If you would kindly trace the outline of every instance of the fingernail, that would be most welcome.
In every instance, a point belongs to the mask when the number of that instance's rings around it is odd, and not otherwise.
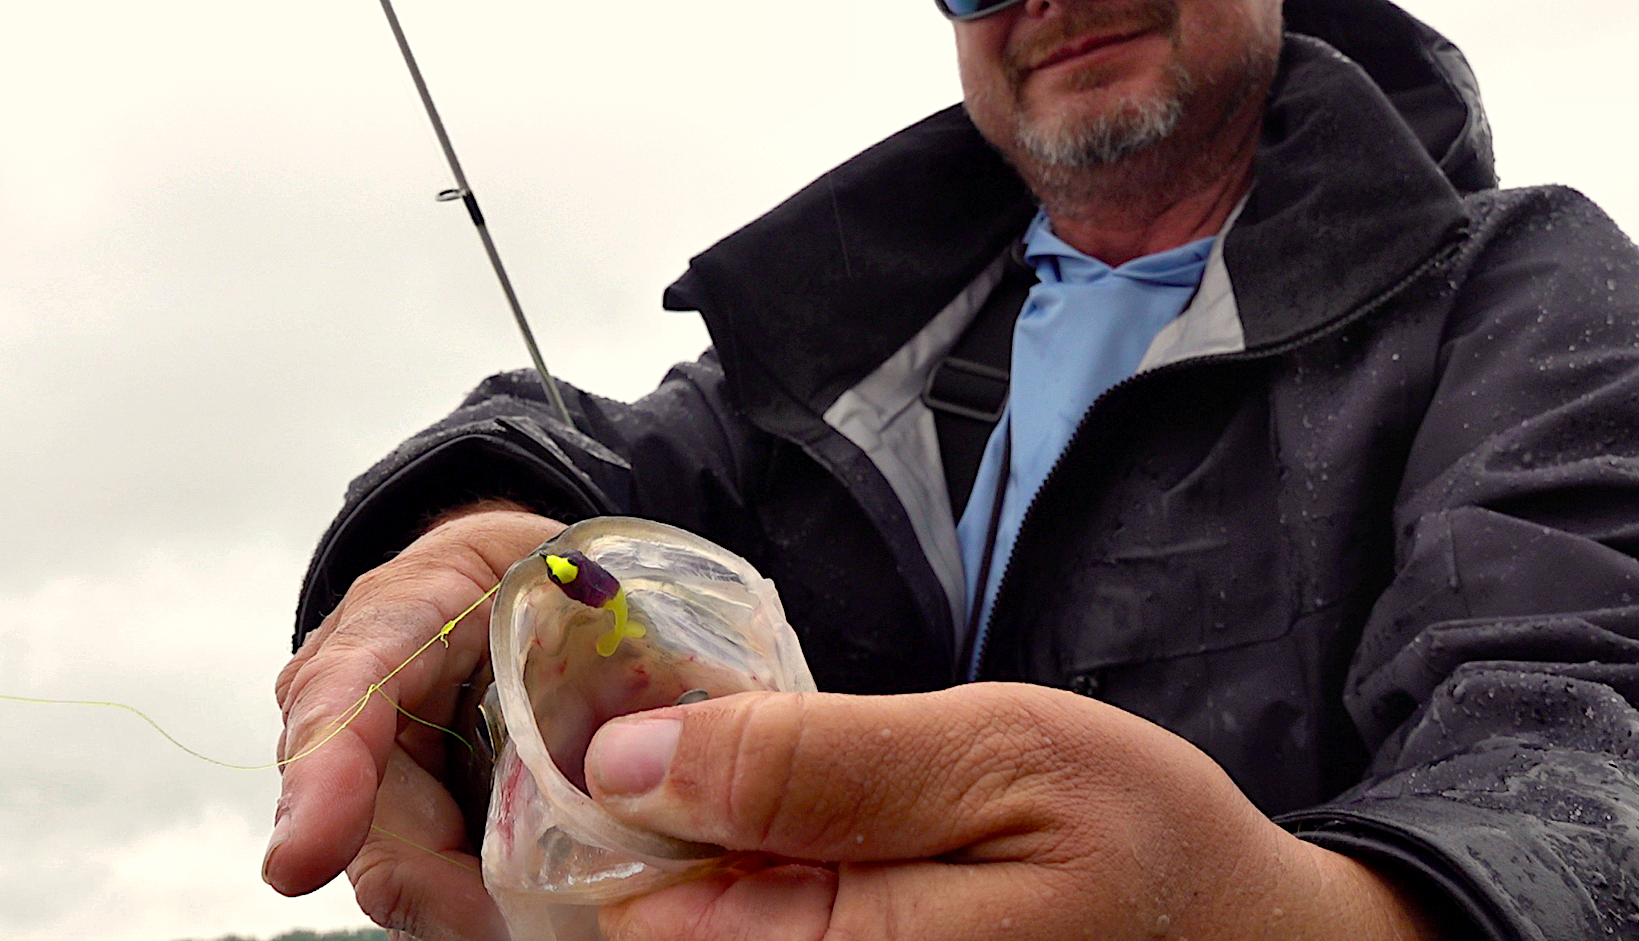
[[[677,747],[682,723],[676,719],[611,720],[597,732],[587,753],[587,772],[604,794],[632,796],[645,793],[656,787],[664,778]]]
[[[272,886],[272,881],[269,876],[269,868],[275,852],[291,837],[292,825],[288,803],[282,796],[277,805],[274,825],[262,864],[262,879]]]

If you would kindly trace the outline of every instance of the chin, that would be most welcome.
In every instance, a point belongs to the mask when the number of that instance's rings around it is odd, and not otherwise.
[[[1054,115],[1035,115],[1021,109],[1017,114],[1011,137],[1012,149],[1025,159],[1047,166],[1067,168],[1104,166],[1143,152],[1167,139],[1177,130],[1184,113],[1184,103],[1193,86],[1187,73],[1174,66],[1154,89],[1124,94],[1105,90],[1089,97],[1103,100],[1069,102]]]

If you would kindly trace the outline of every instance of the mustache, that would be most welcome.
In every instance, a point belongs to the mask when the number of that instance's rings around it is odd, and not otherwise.
[[[1065,13],[1040,33],[1010,45],[1003,51],[1002,64],[1009,79],[1016,85],[1024,76],[1066,45],[1092,34],[1103,33],[1124,35],[1153,32],[1172,38],[1176,37],[1180,16],[1176,0],[1135,0],[1135,2],[1117,3],[1098,2],[1065,5]]]

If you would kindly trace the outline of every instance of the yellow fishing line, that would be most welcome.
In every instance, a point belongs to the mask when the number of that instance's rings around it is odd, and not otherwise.
[[[409,839],[376,824],[372,823],[371,830],[379,832],[388,837],[406,844],[474,874],[481,875],[481,870],[477,867],[471,865]]]
[[[420,724],[447,734],[459,741],[470,751],[474,751],[473,745],[455,731],[412,714],[385,694],[383,686],[438,642],[449,646],[448,638],[458,624],[494,595],[499,588],[498,583],[449,622],[397,667],[369,686],[364,694],[339,716],[332,720],[328,729],[319,740],[296,754],[272,763],[257,765],[240,765],[221,761],[194,750],[176,738],[142,710],[128,704],[108,701],[54,699],[16,696],[0,694],[0,700],[41,705],[65,705],[112,708],[129,712],[144,721],[168,741],[189,755],[216,766],[235,771],[262,771],[280,769],[312,754],[346,729],[366,708],[371,697],[379,693],[402,715]]]
[[[16,696],[0,694],[0,700],[41,705],[63,705],[105,707],[123,710],[133,714],[144,721],[168,741],[189,755],[214,765],[231,770],[248,771],[268,770],[279,766],[277,764],[253,766],[239,765],[223,762],[196,751],[175,738],[154,720],[139,709],[123,703],[104,701],[50,699]]]

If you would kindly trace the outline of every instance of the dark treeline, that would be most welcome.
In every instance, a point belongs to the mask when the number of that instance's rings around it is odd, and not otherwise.
[[[319,932],[308,930],[297,930],[275,936],[267,941],[386,941],[386,932],[377,928]],[[227,935],[213,941],[257,941],[257,939],[236,935]]]

